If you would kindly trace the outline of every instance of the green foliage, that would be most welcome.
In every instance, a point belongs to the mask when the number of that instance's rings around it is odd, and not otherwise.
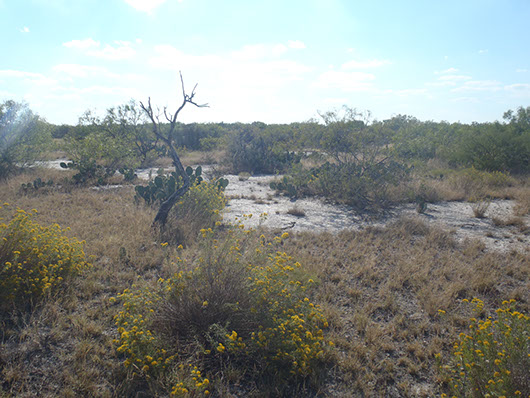
[[[78,162],[61,162],[59,167],[66,169],[74,169],[78,171],[73,177],[74,182],[78,184],[85,184],[94,182],[98,185],[102,185],[106,183],[107,179],[115,174],[115,169],[111,167],[105,167],[96,163],[95,159],[87,160],[84,159]]]
[[[409,170],[403,164],[392,161],[374,164],[368,168],[349,162],[338,164],[327,162],[321,166],[307,170],[300,168],[294,168],[290,176],[285,176],[278,182],[271,183],[271,188],[278,190],[291,197],[310,196],[316,195],[325,197],[340,203],[347,204],[359,210],[377,210],[388,206],[391,202],[388,195],[389,187],[394,186],[404,179]]]
[[[8,311],[15,308],[23,309],[35,303],[43,296],[55,290],[61,286],[71,277],[77,275],[89,265],[85,260],[85,256],[82,247],[83,243],[74,238],[66,237],[63,230],[56,224],[46,227],[41,226],[32,220],[30,215],[19,208],[8,224],[0,223],[0,311]]]
[[[253,124],[250,128],[244,129],[232,134],[228,140],[227,151],[228,161],[234,173],[244,172],[255,173],[273,174],[277,172],[282,172],[300,161],[301,155],[294,152],[290,143],[290,138],[286,131],[280,130],[276,130]]]
[[[222,144],[222,142],[220,138],[216,137],[206,137],[200,139],[200,150],[205,151],[209,151],[220,148]]]
[[[359,209],[375,209],[386,206],[389,202],[387,191],[390,186],[398,184],[407,174],[408,168],[395,156],[390,147],[391,142],[392,130],[379,123],[368,124],[370,117],[369,113],[362,114],[353,109],[344,107],[342,112],[328,112],[321,115],[326,125],[320,141],[320,148],[329,157],[333,159],[320,166],[307,170],[297,167],[293,168],[291,175],[272,186],[292,196],[307,195],[319,195],[350,205]]]
[[[174,133],[174,141],[177,147],[184,148],[191,150],[205,150],[205,151],[217,148],[221,142],[221,138],[226,134],[225,128],[222,125],[210,123],[206,124],[193,123],[189,124],[183,124],[179,123]]]
[[[416,160],[425,161],[436,158],[447,158],[449,148],[449,155],[453,150],[453,146],[461,126],[462,125],[443,122],[436,123],[431,121],[421,122],[413,118],[403,117],[405,120],[396,117],[384,122],[385,125],[395,129],[392,139],[393,145],[392,152],[399,158],[405,161],[409,161]],[[401,121],[399,123],[396,118]]]
[[[317,195],[322,195],[330,198],[336,201],[350,205],[358,209],[377,209],[387,206],[390,202],[388,195],[388,188],[397,184],[407,175],[407,168],[403,165],[394,161],[388,161],[371,164],[369,167],[360,166],[354,163],[347,163],[339,165],[328,163],[312,171],[313,178],[308,185],[315,191]]]
[[[440,368],[447,381],[447,388],[450,396],[461,397],[525,397],[530,396],[530,380],[527,373],[530,368],[530,317],[515,310],[515,300],[504,301],[502,307],[496,310],[497,320],[490,316],[484,319],[478,319],[482,313],[484,305],[480,299],[473,299],[475,316],[469,320],[469,326],[465,333],[460,333],[458,341],[454,343],[452,357]]]
[[[449,159],[455,163],[468,166],[473,166],[479,169],[489,171],[509,171],[513,173],[525,173],[530,171],[530,124],[527,116],[530,112],[530,108],[520,108],[515,116],[512,110],[505,113],[505,118],[510,122],[503,124],[497,122],[493,123],[475,124],[462,128],[452,155]]]
[[[21,184],[21,188],[22,192],[26,193],[35,192],[39,191],[42,188],[49,187],[53,186],[54,183],[52,179],[50,179],[46,182],[44,181],[39,177],[33,181],[33,182]]]
[[[297,188],[292,182],[293,179],[287,176],[285,176],[279,181],[274,181],[270,183],[270,188],[284,193],[289,196],[293,198],[297,198],[299,190]]]
[[[135,172],[135,169],[131,168],[123,167],[118,170],[120,174],[121,174],[124,176],[124,180],[129,182],[134,180],[138,177],[137,176]]]
[[[264,392],[272,382],[277,394],[293,390],[309,376],[316,376],[322,371],[326,352],[331,344],[325,340],[322,329],[328,326],[319,306],[312,303],[307,296],[314,282],[305,275],[300,265],[280,250],[282,240],[289,238],[287,233],[268,242],[263,235],[258,237],[256,233],[235,228],[223,239],[210,229],[203,229],[199,256],[191,263],[178,257],[176,274],[165,280],[160,279],[156,287],[143,289],[127,289],[119,297],[123,308],[116,317],[119,338],[115,340],[118,352],[124,356],[124,364],[133,376],[145,378],[152,386],[162,385],[166,393],[206,394],[206,388],[213,388],[226,378],[227,369],[237,372],[239,377],[254,382]],[[190,370],[195,370],[195,379],[189,377]]]
[[[32,163],[45,148],[51,139],[49,126],[44,122],[28,108],[26,104],[8,100],[0,104],[0,179],[6,178],[17,170],[21,166]]]
[[[89,183],[94,181],[99,184],[104,184],[108,178],[118,170],[122,170],[126,181],[134,180],[134,169],[141,164],[145,164],[157,154],[157,139],[145,123],[144,114],[132,100],[130,103],[114,108],[109,108],[104,118],[98,118],[88,111],[81,117],[78,126],[69,130],[65,137],[64,149],[72,161],[67,167],[77,169],[78,173],[73,179],[78,183]]]
[[[138,202],[141,198],[149,205],[156,205],[165,201],[176,191],[183,185],[182,178],[175,172],[171,172],[169,175],[159,174],[145,186],[141,186],[139,185],[135,187],[136,194],[134,199]],[[192,186],[201,184],[204,181],[202,175],[202,167],[198,166],[195,170],[188,166],[185,171],[190,179],[190,185]],[[219,178],[219,179],[210,184],[211,185],[216,187],[219,192],[224,191],[228,184],[228,180],[224,178]]]
[[[135,199],[137,202],[141,198],[149,205],[159,204],[165,201],[176,191],[183,185],[182,179],[176,172],[172,172],[168,175],[161,174],[157,176],[145,186],[141,186],[139,185],[135,187],[136,194]],[[198,166],[194,171],[190,166],[185,169],[186,173],[190,179],[190,185],[200,184],[203,180],[202,175],[202,167]]]
[[[61,139],[68,135],[70,131],[72,128],[72,126],[66,125],[62,125],[58,126],[54,126],[51,133],[52,138],[59,139]]]

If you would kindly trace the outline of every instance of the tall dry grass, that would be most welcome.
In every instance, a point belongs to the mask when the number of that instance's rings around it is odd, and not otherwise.
[[[387,228],[373,228],[358,232],[343,232],[337,235],[302,233],[286,243],[285,249],[313,272],[321,280],[317,295],[326,310],[333,331],[330,337],[338,346],[335,380],[328,384],[328,396],[381,396],[390,397],[419,396],[430,397],[441,393],[435,366],[435,354],[451,348],[454,340],[465,326],[466,315],[460,308],[460,299],[477,297],[482,298],[491,312],[505,299],[515,298],[522,309],[528,310],[530,302],[530,260],[527,255],[515,252],[505,255],[486,253],[482,244],[474,240],[458,245],[449,233],[426,225],[417,219],[400,219]],[[438,310],[446,311],[447,317],[440,317]]]
[[[426,225],[415,219],[403,219],[386,228],[370,228],[360,232],[345,231],[336,235],[309,233],[292,234],[282,245],[282,249],[297,259],[318,285],[310,299],[321,304],[330,323],[329,338],[336,343],[335,365],[324,382],[319,396],[364,397],[435,396],[441,392],[440,380],[435,368],[434,354],[449,350],[461,329],[466,327],[467,314],[458,301],[464,298],[479,297],[485,302],[485,314],[506,299],[515,298],[520,308],[527,313],[530,301],[530,260],[527,255],[515,252],[502,255],[485,251],[482,243],[471,241],[459,245],[449,233]],[[130,186],[105,190],[63,185],[50,190],[23,195],[19,186],[36,178],[60,180],[65,172],[36,169],[0,183],[0,201],[29,210],[36,207],[35,221],[45,225],[55,222],[71,229],[68,234],[86,241],[85,250],[94,266],[72,282],[65,291],[40,304],[30,313],[15,313],[0,320],[0,396],[32,397],[37,396],[91,396],[106,397],[125,396],[135,388],[130,385],[112,341],[117,336],[113,318],[117,310],[108,299],[133,284],[149,285],[170,274],[170,263],[177,255],[194,258],[197,249],[192,243],[183,253],[170,245],[164,246],[150,226],[157,210],[133,204],[134,189]],[[235,396],[227,391],[218,393],[222,397]],[[438,309],[446,311],[444,318],[439,316]],[[510,187],[524,192],[527,187]],[[519,199],[525,204],[524,194]]]

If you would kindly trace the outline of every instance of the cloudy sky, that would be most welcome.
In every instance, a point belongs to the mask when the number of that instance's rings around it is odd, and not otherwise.
[[[369,110],[380,121],[395,114],[407,114],[423,120],[440,120],[468,122],[500,120],[504,111],[530,105],[530,1],[525,0],[367,1],[339,0],[0,0],[0,101],[10,98],[28,103],[33,110],[51,122],[75,124],[79,116],[89,107],[102,114],[106,108],[124,103],[130,99],[145,100],[151,96],[153,104],[174,108],[181,99],[179,71],[183,73],[188,92],[198,83],[196,101],[209,103],[209,108],[186,108],[181,117],[182,122],[258,121],[280,123],[306,120],[324,111],[345,105],[362,110]]]

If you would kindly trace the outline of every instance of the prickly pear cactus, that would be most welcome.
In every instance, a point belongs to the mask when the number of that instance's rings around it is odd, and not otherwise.
[[[147,186],[136,186],[135,190],[136,192],[135,199],[138,203],[142,199],[146,204],[151,205],[161,203],[168,199],[171,195],[183,185],[183,180],[176,172],[172,172],[168,175],[161,174],[156,176],[153,180],[149,182]],[[191,167],[188,166],[185,171],[190,179],[191,186],[198,185],[203,181],[202,172],[202,167],[198,166],[195,170]],[[228,179],[221,178],[216,181],[216,184],[219,190],[224,190],[228,184]]]

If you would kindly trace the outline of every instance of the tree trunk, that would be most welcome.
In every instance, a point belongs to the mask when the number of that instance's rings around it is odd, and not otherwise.
[[[177,118],[181,110],[189,103],[197,107],[208,107],[208,104],[199,105],[194,100],[196,84],[190,95],[186,94],[182,74],[180,74],[182,89],[183,101],[181,105],[171,117],[166,113],[166,108],[164,108],[164,115],[166,119],[170,124],[169,132],[163,134],[160,128],[159,114],[155,115],[152,107],[150,97],[148,100],[147,106],[140,102],[140,105],[151,121],[153,132],[157,138],[161,140],[168,148],[175,167],[175,171],[182,177],[184,184],[165,201],[161,205],[155,218],[153,223],[153,227],[164,226],[167,220],[169,212],[179,198],[183,196],[190,188],[190,179],[185,170],[180,160],[173,143],[173,139],[172,135],[176,127]]]
[[[179,198],[183,196],[189,190],[190,186],[190,179],[185,170],[171,141],[167,140],[163,140],[169,149],[173,162],[176,172],[183,178],[184,185],[177,190],[165,201],[161,205],[158,211],[153,223],[153,227],[159,226],[163,226],[166,224],[169,213],[171,209],[175,204]]]

